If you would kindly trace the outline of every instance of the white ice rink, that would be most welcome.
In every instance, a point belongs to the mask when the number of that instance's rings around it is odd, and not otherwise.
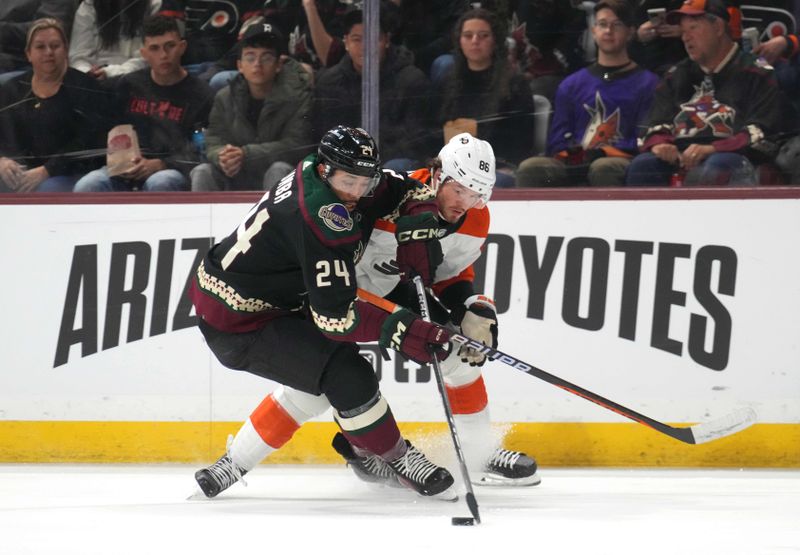
[[[0,465],[0,555],[185,554],[197,555],[388,554],[601,554],[762,555],[800,553],[800,472],[772,470],[646,470],[542,469],[543,484],[532,488],[475,488],[483,523],[475,527],[451,526],[451,516],[470,516],[464,503],[424,500],[404,491],[368,488],[342,467],[263,465],[247,476],[248,487],[238,484],[215,500],[189,501],[185,498],[194,491],[193,466],[37,465]]]

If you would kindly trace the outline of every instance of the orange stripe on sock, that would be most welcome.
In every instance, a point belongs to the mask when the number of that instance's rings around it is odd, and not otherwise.
[[[453,414],[471,414],[476,413],[484,409],[488,405],[488,400],[484,381],[482,376],[479,376],[477,380],[467,385],[459,387],[454,387],[446,386],[446,390]]]
[[[249,417],[255,429],[264,442],[275,449],[278,449],[288,442],[300,426],[275,399],[271,393],[260,404]]]

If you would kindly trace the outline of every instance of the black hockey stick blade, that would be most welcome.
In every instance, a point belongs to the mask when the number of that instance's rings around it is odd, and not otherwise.
[[[467,505],[477,524],[481,523],[477,500],[473,492],[469,491],[466,495],[466,501]]]
[[[515,369],[531,375],[614,412],[687,444],[701,444],[728,436],[743,430],[755,423],[757,419],[757,413],[750,407],[741,408],[721,418],[684,428],[669,426],[565,380],[509,355],[460,334],[452,333],[451,340],[485,354],[489,360],[497,360]]]

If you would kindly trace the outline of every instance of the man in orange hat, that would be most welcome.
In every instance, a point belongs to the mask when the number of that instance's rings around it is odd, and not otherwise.
[[[733,38],[729,23],[731,18],[727,5],[721,0],[686,0],[680,8],[667,14],[667,23],[680,25],[684,44],[688,57],[669,70],[656,90],[652,111],[640,154],[630,164],[626,181],[627,185],[667,185],[676,174],[687,185],[757,185],[755,165],[773,160],[777,146],[770,138],[781,132],[785,103],[775,81],[772,68],[749,53],[743,52]]]

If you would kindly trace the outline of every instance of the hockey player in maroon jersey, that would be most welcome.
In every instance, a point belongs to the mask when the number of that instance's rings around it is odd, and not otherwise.
[[[492,302],[485,297],[474,295],[472,284],[474,273],[471,265],[477,259],[488,232],[489,212],[483,206],[489,197],[494,183],[495,159],[490,145],[467,134],[455,136],[443,149],[432,170],[422,169],[411,175],[431,185],[431,191],[437,193],[437,227],[446,230],[441,246],[447,250],[445,259],[435,272],[434,288],[446,305],[452,307],[452,314],[434,314],[441,322],[456,321],[465,334],[496,347],[497,325]],[[500,448],[490,429],[486,392],[480,368],[485,359],[478,353],[465,351],[451,354],[442,363],[448,393],[457,421],[466,455],[476,482],[485,485],[534,485],[540,482],[535,461],[524,454]],[[236,435],[229,452],[241,469],[250,470],[264,458],[287,442],[303,423],[323,413],[331,406],[326,396],[312,394],[287,384],[279,386],[256,408]],[[401,254],[395,236],[398,226],[405,227],[405,223],[394,215],[378,220],[364,256],[357,268],[359,287],[390,298],[406,306],[415,306],[416,299],[400,281],[408,270],[404,261],[397,262],[395,253]],[[399,485],[394,471],[381,459],[347,440],[345,434],[336,434],[333,447],[342,454],[359,477],[366,481],[395,486]]]
[[[399,226],[430,237],[436,218],[430,190],[415,181],[381,170],[376,143],[364,130],[339,126],[324,134],[316,154],[307,156],[291,174],[264,195],[232,234],[211,248],[198,268],[189,292],[200,320],[198,325],[214,355],[228,368],[250,372],[304,393],[297,402],[281,402],[280,390],[263,401],[228,446],[227,452],[214,464],[194,474],[205,496],[213,497],[237,481],[270,452],[287,441],[305,414],[314,416],[332,404],[335,419],[345,437],[360,450],[380,459],[399,482],[422,495],[452,496],[453,477],[402,438],[370,364],[360,355],[356,342],[375,341],[423,364],[442,352],[450,335],[406,310],[390,315],[356,298],[356,264],[362,255],[376,220],[396,213]],[[400,266],[430,282],[442,252],[436,240],[404,242],[397,252]],[[277,424],[266,430],[259,422],[265,419]]]

